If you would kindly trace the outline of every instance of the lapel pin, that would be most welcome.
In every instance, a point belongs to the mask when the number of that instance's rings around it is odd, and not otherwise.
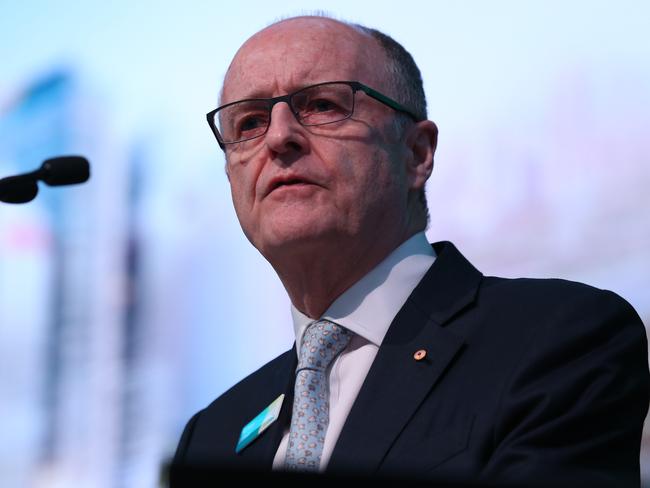
[[[243,427],[235,451],[238,454],[254,440],[258,437],[274,422],[278,419],[281,408],[285,395],[282,394],[272,402],[272,403],[259,413],[256,417]]]
[[[427,352],[425,349],[420,349],[414,353],[413,357],[415,360],[416,361],[421,361],[426,358]]]

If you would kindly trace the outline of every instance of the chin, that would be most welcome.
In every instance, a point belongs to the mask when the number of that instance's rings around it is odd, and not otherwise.
[[[274,225],[268,225],[266,231],[259,234],[258,237],[259,246],[255,246],[265,255],[272,255],[277,253],[298,252],[322,245],[326,243],[331,244],[334,239],[334,243],[341,238],[341,232],[336,227],[325,225],[324,220],[303,222],[297,219],[290,222],[277,223]]]

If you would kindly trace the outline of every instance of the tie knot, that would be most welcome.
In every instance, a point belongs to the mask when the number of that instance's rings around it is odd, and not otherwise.
[[[336,356],[346,347],[350,340],[352,335],[347,329],[332,322],[325,320],[318,320],[309,325],[304,334],[302,340],[299,360],[298,369],[304,369],[325,370]]]

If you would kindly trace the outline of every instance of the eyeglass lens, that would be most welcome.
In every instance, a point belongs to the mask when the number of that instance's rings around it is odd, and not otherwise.
[[[341,83],[329,83],[305,88],[289,96],[289,102],[293,113],[302,125],[310,126],[327,124],[343,120],[351,116],[354,106],[354,91],[349,85]],[[265,133],[270,123],[272,106],[281,100],[246,100],[224,107],[215,114],[215,124],[224,142],[229,143],[241,141],[257,137]]]

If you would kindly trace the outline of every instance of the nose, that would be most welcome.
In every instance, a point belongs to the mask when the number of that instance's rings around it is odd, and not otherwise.
[[[308,142],[304,128],[298,121],[287,103],[283,102],[279,102],[272,108],[270,124],[265,137],[265,143],[274,153],[281,154],[293,151],[302,152],[307,148]]]

